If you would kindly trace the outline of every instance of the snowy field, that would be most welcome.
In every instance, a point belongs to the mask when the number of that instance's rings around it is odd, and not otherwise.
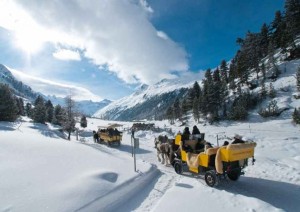
[[[289,119],[273,119],[265,122],[255,121],[240,123],[222,123],[218,126],[197,124],[201,131],[205,133],[206,140],[217,145],[217,134],[220,144],[237,132],[247,139],[251,139],[257,142],[255,156],[257,160],[254,166],[247,167],[245,175],[236,182],[226,181],[217,188],[211,188],[206,185],[203,176],[194,176],[188,172],[178,176],[172,168],[158,163],[155,152],[153,140],[158,134],[147,131],[140,131],[135,134],[140,139],[140,147],[137,151],[137,172],[134,171],[133,159],[131,153],[131,146],[130,133],[125,132],[121,148],[111,148],[101,144],[94,144],[90,132],[107,123],[98,119],[88,119],[88,126],[77,141],[75,135],[70,142],[61,137],[65,136],[52,126],[35,124],[23,117],[22,120],[15,123],[0,122],[0,211],[168,211],[210,210],[217,211],[300,211],[300,133],[299,126],[294,126]],[[168,122],[155,122],[160,127],[168,126]],[[182,131],[182,127],[173,127],[173,132]],[[133,123],[123,123],[125,127],[129,127]],[[190,123],[191,128],[195,123]]]

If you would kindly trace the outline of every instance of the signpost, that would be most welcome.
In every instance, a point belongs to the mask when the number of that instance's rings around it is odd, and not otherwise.
[[[135,130],[133,127],[131,130],[131,144],[132,152],[132,156],[134,159],[134,170],[136,173],[136,156],[135,149],[138,148],[139,148],[139,139],[134,137]]]

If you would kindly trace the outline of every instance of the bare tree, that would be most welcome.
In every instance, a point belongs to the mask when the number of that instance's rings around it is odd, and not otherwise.
[[[71,95],[67,95],[69,96],[65,97],[65,116],[62,125],[63,129],[68,133],[68,140],[70,140],[70,139],[71,131],[72,133],[75,129],[75,126],[76,122],[75,118],[77,114],[75,108],[75,103],[73,100]]]

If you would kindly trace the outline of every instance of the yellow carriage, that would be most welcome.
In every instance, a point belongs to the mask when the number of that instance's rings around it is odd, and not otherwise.
[[[99,126],[98,128],[98,132],[99,142],[101,143],[105,142],[108,146],[117,145],[115,146],[120,146],[122,139],[122,132],[118,130],[118,128],[123,126],[124,125],[116,124],[110,124],[112,125],[103,126]]]
[[[185,166],[189,171],[196,174],[201,173],[205,173],[205,180],[208,186],[217,186],[221,178],[228,178],[231,180],[235,181],[243,174],[242,170],[248,165],[248,159],[252,157],[252,161],[254,164],[254,151],[256,144],[255,142],[248,142],[236,144],[230,144],[226,146],[210,148],[205,148],[202,152],[198,153],[188,152],[184,150],[181,139],[181,135],[177,135],[175,138],[175,145],[178,145],[179,147],[178,151],[180,152],[176,157],[173,164],[176,173],[182,174]],[[184,143],[192,148],[190,149],[194,149],[197,142],[196,140],[188,140]]]

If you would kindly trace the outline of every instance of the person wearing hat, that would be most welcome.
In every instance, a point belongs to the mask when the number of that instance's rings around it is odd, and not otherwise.
[[[234,142],[233,140],[232,144],[244,143],[246,142],[242,140],[242,136],[241,136],[237,134],[235,134],[234,137]]]

